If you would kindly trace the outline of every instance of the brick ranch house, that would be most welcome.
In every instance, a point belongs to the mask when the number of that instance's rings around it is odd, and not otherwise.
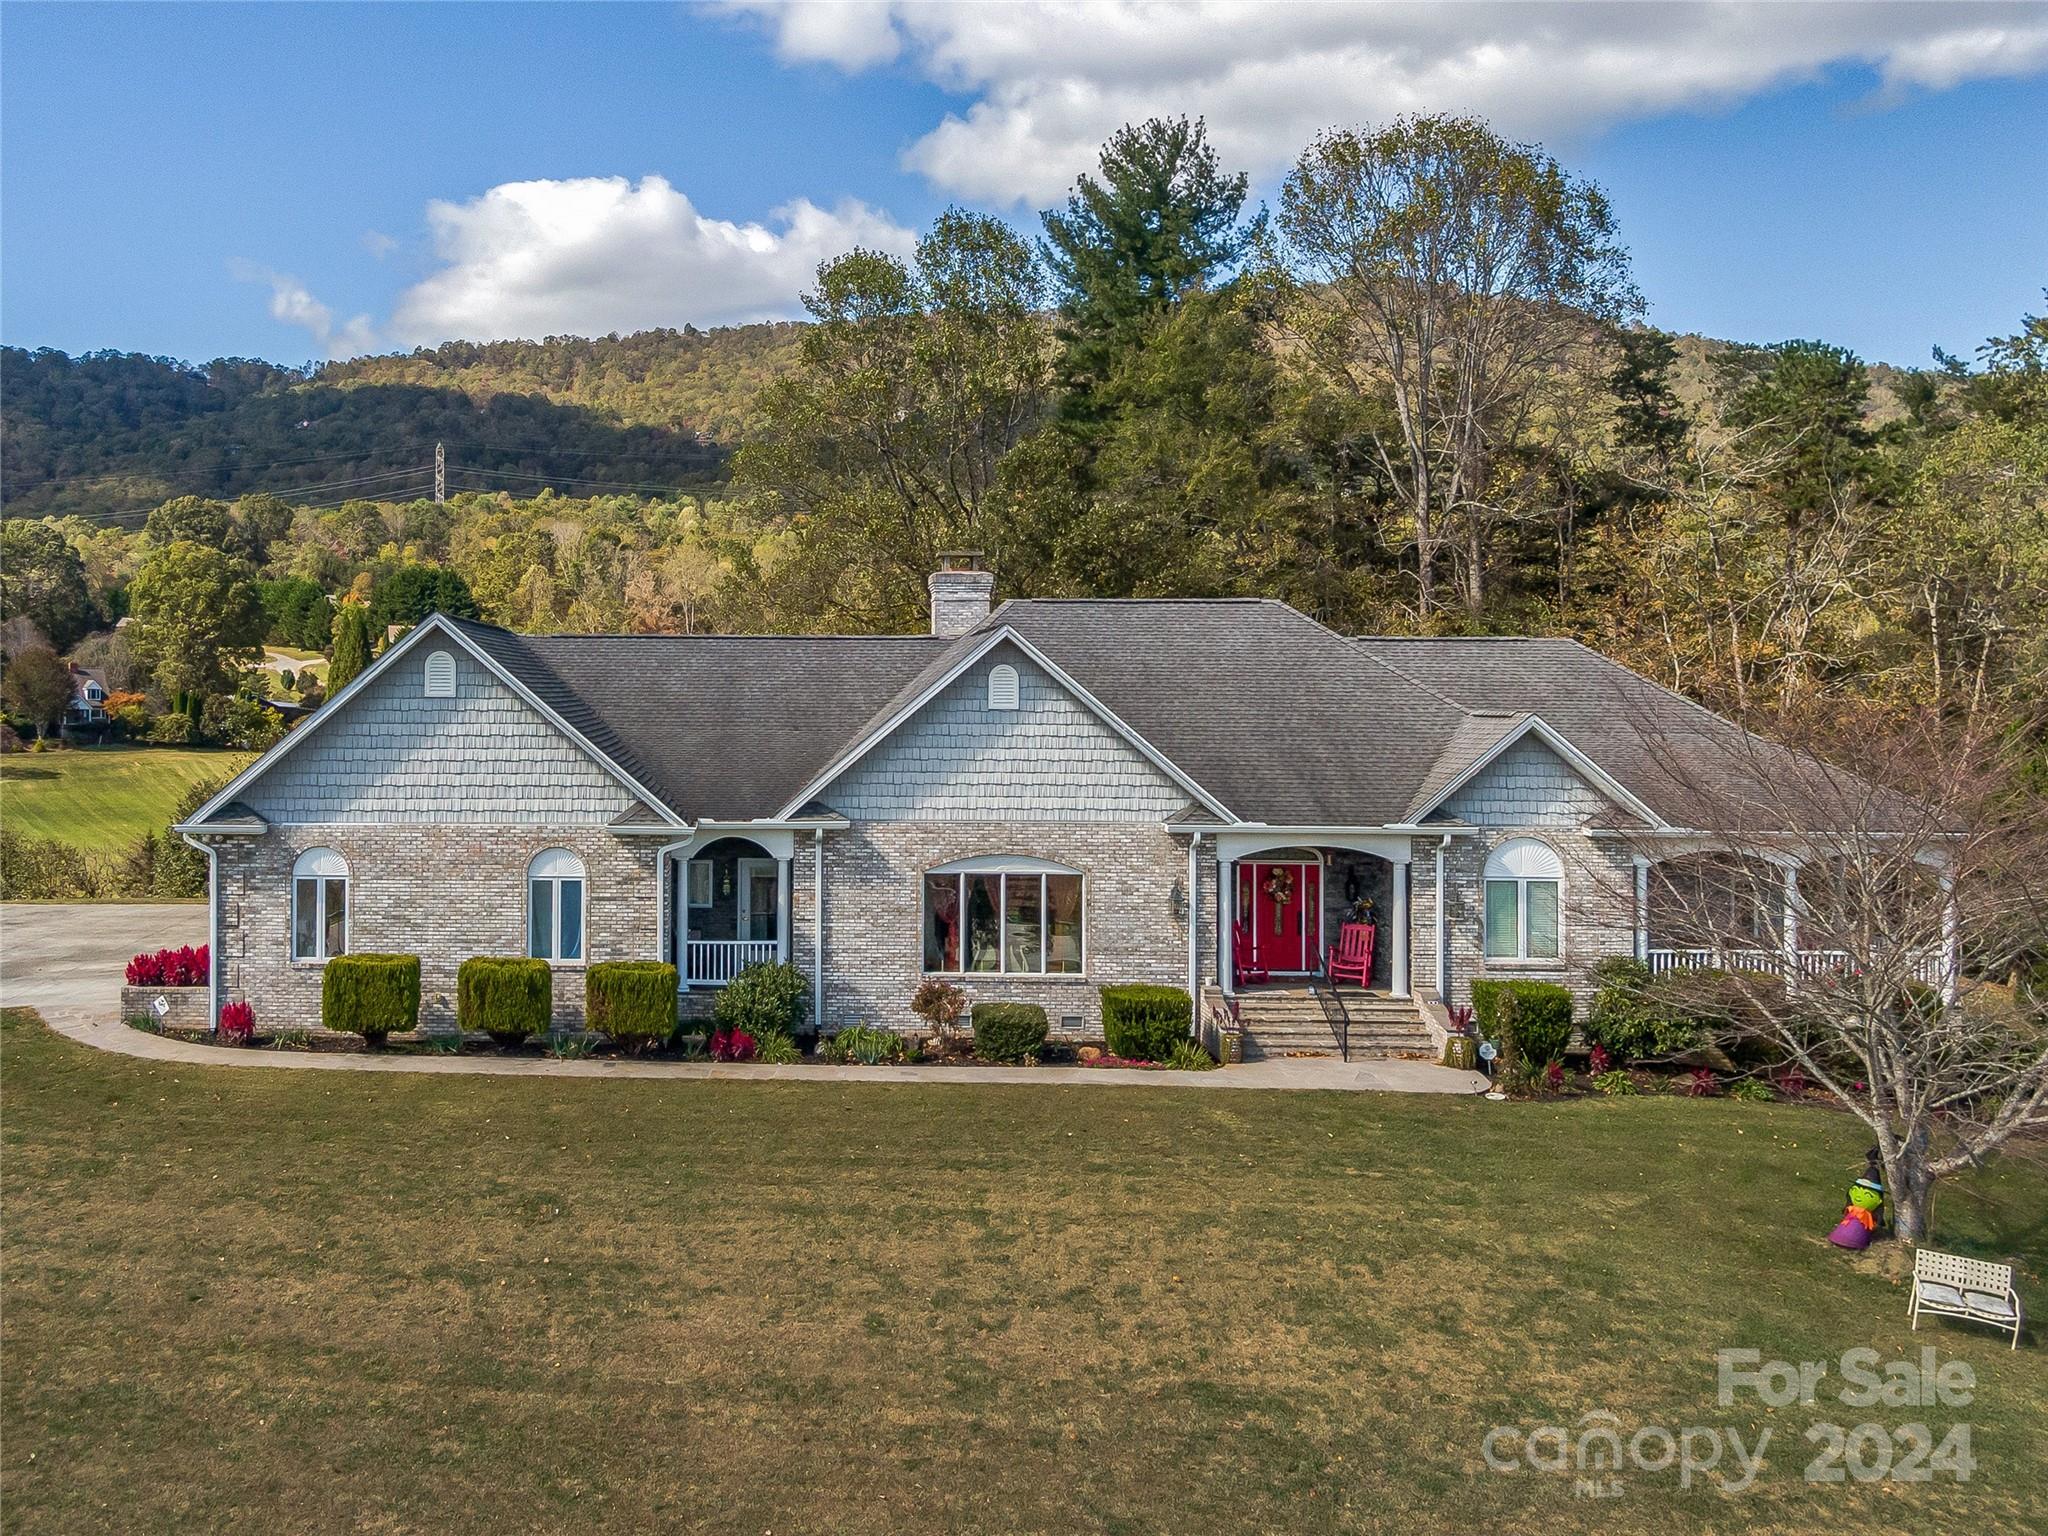
[[[1377,936],[1369,989],[1349,991],[1365,1046],[1425,1045],[1478,976],[1558,979],[1583,995],[1600,958],[1631,954],[1661,965],[1701,962],[1652,910],[1641,834],[1665,828],[1682,855],[1685,743],[1737,728],[1568,640],[1347,639],[1274,600],[1009,601],[990,613],[987,573],[947,569],[931,576],[932,632],[913,636],[526,636],[437,615],[422,623],[179,828],[210,856],[214,1006],[247,998],[264,1028],[318,1024],[321,965],[346,949],[422,956],[423,1026],[452,1025],[456,966],[469,955],[543,955],[555,965],[558,1020],[579,1018],[585,962],[656,957],[678,965],[683,1016],[699,1016],[744,965],[786,959],[811,977],[814,1028],[918,1026],[908,1002],[925,975],[954,977],[974,999],[1040,1002],[1059,1035],[1100,1036],[1099,986],[1140,981],[1190,987],[1214,1022],[1260,1019],[1274,1035],[1335,1030],[1320,973],[1345,920],[1369,915]],[[1795,918],[1773,916],[1759,948],[1798,964]]]

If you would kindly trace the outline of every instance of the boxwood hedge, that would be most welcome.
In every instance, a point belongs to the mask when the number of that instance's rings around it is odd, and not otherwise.
[[[1105,1041],[1112,1056],[1153,1061],[1169,1060],[1177,1046],[1190,1038],[1192,1011],[1191,997],[1185,989],[1155,985],[1104,986],[1100,990]]]
[[[984,1002],[973,1005],[971,1019],[976,1056],[994,1062],[1019,1062],[1042,1053],[1048,1034],[1048,1020],[1044,1008],[1035,1004],[1008,1002]]]
[[[1573,997],[1565,986],[1538,980],[1510,979],[1476,979],[1471,986],[1473,1008],[1481,1033],[1504,1044],[1510,1060],[1520,1060],[1543,1066],[1562,1059],[1572,1031]]]
[[[546,1031],[551,1018],[552,990],[551,968],[546,959],[478,956],[462,961],[457,975],[457,1018],[462,1031],[483,1031],[502,1044],[514,1044]]]
[[[371,1048],[379,1047],[390,1033],[415,1029],[421,994],[419,957],[409,955],[354,953],[329,958],[322,970],[322,1022],[327,1029],[360,1035]]]
[[[586,1025],[632,1050],[665,1043],[677,1029],[678,970],[673,964],[650,961],[617,961],[592,964],[585,972]]]

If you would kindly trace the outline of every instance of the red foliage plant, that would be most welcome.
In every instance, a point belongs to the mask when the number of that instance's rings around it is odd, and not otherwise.
[[[1561,1062],[1553,1061],[1546,1067],[1545,1073],[1546,1087],[1553,1092],[1562,1091],[1565,1081],[1564,1067]]]
[[[1589,1069],[1594,1076],[1598,1076],[1610,1070],[1613,1065],[1612,1057],[1605,1047],[1596,1043],[1590,1050]]]
[[[1706,1097],[1715,1096],[1719,1090],[1718,1080],[1714,1072],[1706,1068],[1696,1068],[1688,1075],[1682,1086],[1683,1093],[1689,1097]]]
[[[745,1030],[736,1029],[730,1031],[718,1030],[713,1033],[709,1046],[711,1056],[714,1060],[724,1062],[745,1062],[754,1060],[757,1052],[757,1040]]]
[[[173,987],[206,985],[210,974],[210,951],[207,945],[163,949],[151,954],[137,954],[127,965],[125,976],[128,985],[142,987]]]
[[[236,1001],[226,1004],[221,1010],[218,1027],[218,1032],[222,1043],[232,1045],[246,1045],[253,1039],[254,1027],[254,1015],[252,1005],[246,1001]]]

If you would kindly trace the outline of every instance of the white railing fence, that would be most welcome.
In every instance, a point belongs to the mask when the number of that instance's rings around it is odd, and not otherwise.
[[[681,980],[686,985],[725,985],[750,965],[772,962],[780,960],[780,944],[774,940],[691,940],[686,941],[686,963]]]
[[[1785,974],[1786,953],[1779,949],[1651,948],[1646,953],[1652,974],[1691,969],[1726,969]],[[1854,969],[1851,953],[1837,949],[1801,949],[1793,952],[1793,973],[1801,979],[1815,979],[1847,973]],[[1929,986],[1943,986],[1947,979],[1947,965],[1943,953],[1931,949],[1912,958],[1913,977]]]

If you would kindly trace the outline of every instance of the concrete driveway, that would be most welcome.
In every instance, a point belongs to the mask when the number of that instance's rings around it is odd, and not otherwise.
[[[204,942],[206,926],[206,904],[44,904],[0,903],[0,1005],[35,1007],[54,1023],[62,1019],[110,1020],[117,1017],[125,962],[135,953]]]

